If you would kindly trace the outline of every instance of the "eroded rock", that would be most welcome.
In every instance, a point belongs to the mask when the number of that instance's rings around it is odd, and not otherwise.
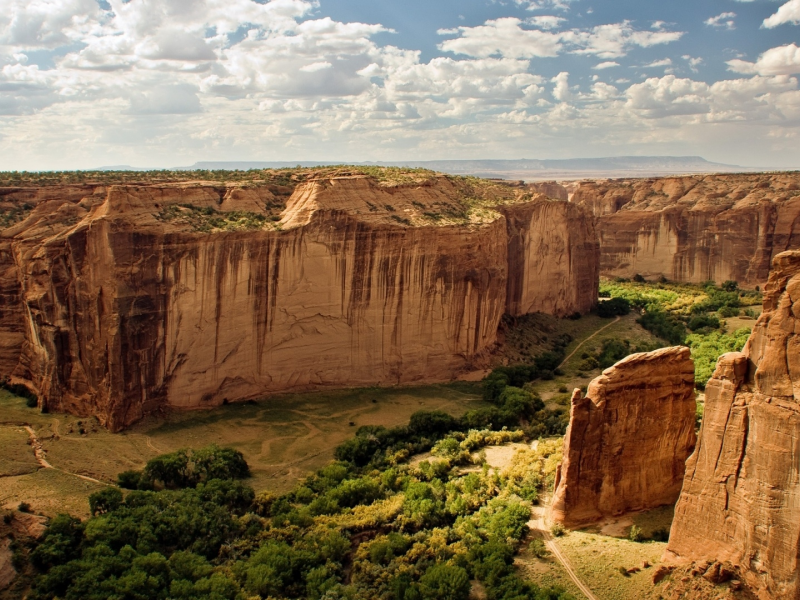
[[[702,175],[644,179],[625,179],[581,182],[574,191],[571,201],[589,209],[596,217],[601,250],[601,274],[608,277],[632,277],[637,273],[649,278],[665,277],[671,280],[691,282],[735,280],[746,286],[763,286],[767,279],[772,258],[781,252],[800,247],[800,173],[764,173],[760,174]]]
[[[697,448],[688,461],[683,489],[676,508],[666,557],[683,561],[712,559],[740,565],[746,583],[767,598],[800,599],[800,460],[800,278],[800,251],[781,253],[775,258],[765,292],[764,309],[743,352],[722,355],[706,388],[705,410]]]
[[[578,389],[573,393],[569,427],[564,442],[564,460],[557,480],[551,512],[553,519],[573,528],[605,517],[674,503],[680,493],[685,462],[695,445],[694,365],[687,347],[673,347],[629,356],[608,369],[590,384],[585,398]]]
[[[88,189],[59,199],[53,191],[38,200],[27,219],[2,232],[0,266],[8,280],[0,287],[0,302],[8,304],[0,317],[0,367],[37,390],[43,408],[96,417],[115,431],[162,407],[208,407],[282,391],[341,386],[392,385],[450,380],[495,344],[501,315],[540,311],[561,316],[589,310],[596,300],[598,257],[593,222],[581,207],[488,182],[477,202],[451,178],[439,177],[407,184],[384,185],[366,176],[313,176],[286,191],[286,187],[195,182]],[[259,218],[251,229],[214,225],[230,210]]]

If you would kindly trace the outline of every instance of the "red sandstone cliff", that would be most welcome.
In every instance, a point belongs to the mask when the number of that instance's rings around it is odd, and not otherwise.
[[[735,280],[747,286],[764,285],[767,279],[772,258],[780,252],[800,248],[800,173],[729,175],[700,175],[651,179],[635,179],[582,182],[574,189],[571,201],[589,209],[596,217],[601,250],[601,274],[608,277],[631,277],[637,273],[647,277],[663,276],[672,280],[692,282]]]
[[[688,347],[675,347],[631,355],[606,370],[589,385],[585,399],[577,389],[573,394],[569,426],[564,441],[564,458],[557,478],[551,512],[552,519],[572,527],[589,523],[601,518],[673,503],[678,497],[683,479],[685,461],[695,446],[694,366]]]
[[[742,568],[750,585],[759,590],[763,598],[800,599],[800,393],[800,251],[781,253],[774,260],[764,300],[764,309],[743,352],[723,355],[706,389],[705,411],[697,448],[688,461],[682,492],[676,507],[668,548],[668,556],[689,561],[701,559],[728,560]]]
[[[534,199],[496,185],[475,199],[450,178],[440,177],[399,185],[384,185],[364,176],[320,177],[297,184],[288,200],[270,186],[188,183],[165,185],[99,187],[37,203],[27,218],[3,232],[0,261],[5,276],[0,292],[4,310],[0,319],[0,367],[37,389],[46,408],[94,416],[116,431],[162,406],[201,407],[288,390],[327,386],[359,386],[448,380],[494,343],[501,314],[540,311],[561,315],[590,309],[597,293],[597,246],[591,219],[577,207],[539,197]],[[243,211],[276,219],[242,231],[215,227],[213,219],[225,211]]]

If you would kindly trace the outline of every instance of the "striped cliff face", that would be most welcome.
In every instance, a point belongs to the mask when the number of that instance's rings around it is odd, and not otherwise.
[[[583,206],[595,215],[601,253],[601,276],[631,278],[637,273],[649,278],[663,276],[670,280],[692,282],[736,280],[743,286],[762,286],[766,283],[772,258],[783,251],[800,248],[800,173],[767,173],[732,175],[699,175],[653,179],[637,179],[583,182],[575,187],[571,201]]]
[[[722,355],[707,386],[704,415],[696,450],[687,462],[682,492],[676,507],[667,553],[668,558],[689,562],[698,560],[727,561],[740,566],[748,583],[764,597],[792,599],[800,597],[800,463],[797,458],[800,451],[800,251],[780,253],[775,259],[765,292],[764,309],[743,352]]]
[[[436,177],[422,183],[386,186],[364,176],[321,178],[299,184],[283,200],[258,186],[234,190],[199,184],[163,186],[116,186],[87,198],[38,209],[7,234],[8,269],[16,272],[19,285],[7,296],[23,327],[9,335],[9,366],[18,345],[14,375],[35,387],[47,409],[97,416],[108,428],[119,430],[163,406],[186,408],[209,407],[277,392],[328,387],[390,385],[450,380],[495,343],[502,313],[545,312],[564,314],[588,310],[597,296],[597,251],[591,219],[579,208],[540,197],[513,198],[495,211],[484,199],[478,208],[463,209],[464,192],[448,178]],[[507,289],[524,289],[523,302],[507,302]],[[236,222],[240,212],[253,221],[248,228],[223,224]],[[522,238],[531,250],[508,254]],[[58,213],[71,215],[53,225],[44,223]],[[550,243],[538,243],[546,231]]]

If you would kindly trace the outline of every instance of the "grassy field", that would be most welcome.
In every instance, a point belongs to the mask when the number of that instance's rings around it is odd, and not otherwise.
[[[86,497],[101,486],[68,474],[79,474],[112,483],[122,470],[142,467],[147,460],[159,454],[186,447],[199,448],[212,442],[242,450],[254,476],[247,482],[257,490],[287,491],[302,477],[332,460],[334,448],[351,436],[360,425],[394,426],[407,423],[410,415],[419,410],[441,410],[457,415],[482,405],[479,389],[473,383],[456,384],[402,389],[368,389],[283,395],[256,402],[229,405],[208,411],[177,412],[160,419],[151,418],[120,434],[112,434],[100,427],[96,420],[63,415],[42,414],[25,406],[25,401],[0,390],[0,411],[4,425],[0,426],[0,505],[10,507],[24,501],[30,503],[33,509],[51,515],[64,510],[81,515],[87,512]],[[31,425],[42,443],[50,463],[61,471],[38,468],[22,422]]]

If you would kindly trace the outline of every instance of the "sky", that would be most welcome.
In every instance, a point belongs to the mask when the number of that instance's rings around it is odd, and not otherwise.
[[[118,165],[165,169],[204,161],[374,161],[464,159],[572,158],[630,155],[698,155],[716,162],[773,169],[800,168],[800,0],[25,0],[0,0],[0,170],[82,169]]]

